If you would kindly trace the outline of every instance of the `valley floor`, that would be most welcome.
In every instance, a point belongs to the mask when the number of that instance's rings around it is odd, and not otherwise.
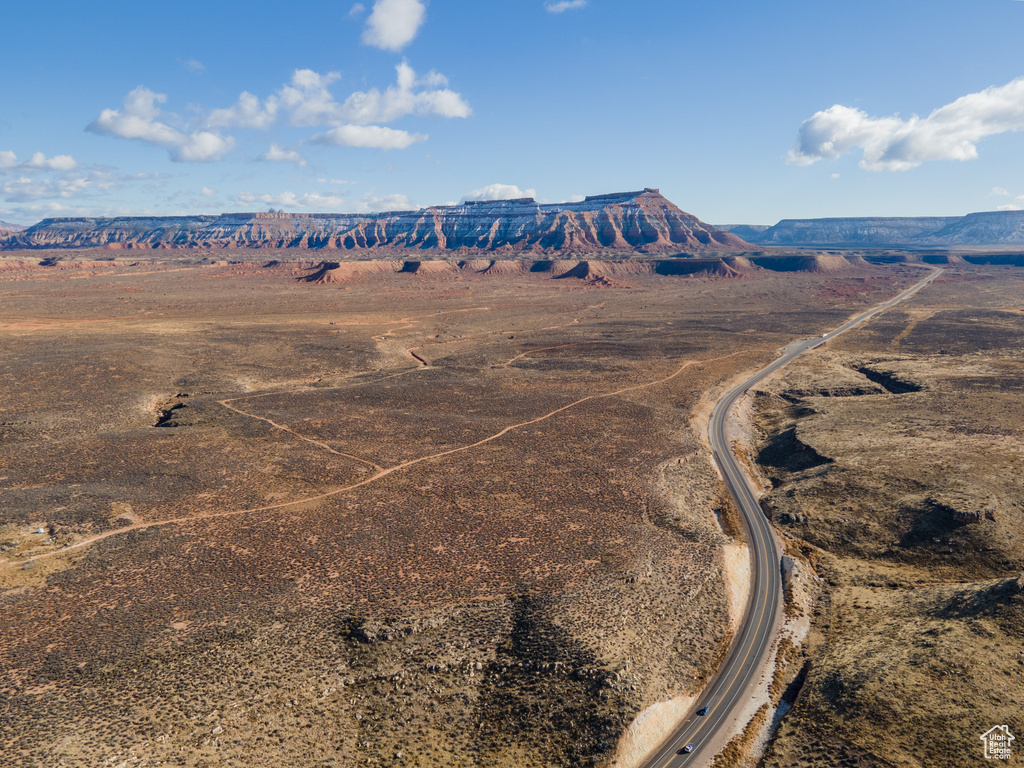
[[[78,264],[71,260],[0,270],[0,368],[5,396],[0,412],[0,750],[13,766],[341,764],[562,766],[611,763],[620,737],[639,712],[658,702],[690,696],[714,673],[732,634],[723,552],[734,544],[715,512],[727,504],[693,416],[736,374],[762,365],[794,337],[825,330],[919,279],[920,268],[863,266],[833,274],[757,271],[748,276],[625,274],[614,280],[473,272],[384,273],[327,285],[303,282],[316,265],[197,262]]]

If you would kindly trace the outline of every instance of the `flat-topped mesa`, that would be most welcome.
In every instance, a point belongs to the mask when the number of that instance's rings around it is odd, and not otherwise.
[[[826,247],[843,246],[866,248],[895,248],[907,246],[940,247],[973,246],[1010,246],[1017,248],[1024,243],[1024,211],[1007,211],[976,212],[963,216],[913,217],[860,217],[805,219],[786,219],[760,232],[753,231],[748,227],[736,227],[750,242],[772,246]]]
[[[653,188],[642,191],[590,196],[581,201],[549,204],[526,198],[486,201],[466,201],[460,204],[371,214],[266,212],[164,217],[126,217],[83,219],[47,219],[21,233],[15,233],[0,242],[0,248],[220,248],[327,249],[352,252],[352,257],[368,249],[379,255],[429,251],[465,254],[480,252],[507,254],[594,254],[599,252],[653,254],[750,250],[751,246],[736,236],[705,223],[678,208]]]

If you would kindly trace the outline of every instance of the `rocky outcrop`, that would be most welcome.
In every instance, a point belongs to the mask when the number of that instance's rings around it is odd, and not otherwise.
[[[323,249],[352,252],[403,253],[410,251],[457,253],[537,254],[610,252],[656,254],[691,252],[743,251],[749,248],[746,242],[679,209],[653,188],[635,192],[593,196],[576,203],[540,204],[532,199],[481,201],[409,211],[368,214],[233,213],[216,216],[129,217],[86,219],[48,219],[4,241],[4,248],[232,248]]]
[[[996,522],[995,512],[991,509],[987,509],[982,511],[973,511],[953,510],[952,515],[955,520],[966,523],[979,523],[985,521]]]
[[[577,280],[591,284],[612,286],[628,283],[630,278],[650,276],[711,278],[745,278],[764,272],[801,272],[856,273],[872,267],[859,256],[809,255],[792,257],[756,257],[724,256],[712,258],[642,258],[593,260],[508,258],[491,260],[483,259],[449,260],[440,259],[411,261],[394,258],[363,260],[307,262],[271,262],[265,266],[308,272],[296,278],[300,281],[320,284],[353,282],[388,275],[414,275],[452,278],[467,274],[494,276],[533,276],[563,280]]]
[[[760,244],[781,246],[794,245],[881,245],[906,245],[933,234],[956,221],[958,217],[860,217],[853,218],[785,219],[761,233],[749,235],[750,241]]]
[[[798,219],[786,219],[762,231],[755,227],[736,226],[727,228],[750,243],[778,246],[854,246],[869,247],[912,246],[991,246],[1024,244],[1024,210],[974,213],[960,217],[877,217]]]
[[[930,243],[937,243],[957,245],[1011,244],[1018,245],[1024,244],[1024,211],[999,211],[991,212],[973,213],[953,221],[943,228],[925,239]]]

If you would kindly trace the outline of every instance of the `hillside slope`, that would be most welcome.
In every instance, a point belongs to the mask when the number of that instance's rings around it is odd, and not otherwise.
[[[95,219],[48,219],[5,241],[3,248],[69,248],[92,247],[129,248],[284,248],[387,252],[420,251],[508,253],[583,253],[605,251],[624,253],[677,253],[681,251],[732,251],[748,249],[747,243],[684,212],[652,188],[643,191],[594,196],[575,203],[540,204],[530,198],[492,201],[473,201],[451,206],[437,206],[419,210],[373,214],[327,214],[237,213],[204,216],[99,218]]]
[[[751,242],[768,245],[836,245],[840,244],[863,245],[892,245],[909,244],[923,237],[929,237],[958,221],[960,217],[849,217],[851,218],[785,219],[758,235],[751,236]]]
[[[1024,244],[1024,211],[995,211],[969,214],[961,217],[861,217],[806,219],[785,219],[762,231],[755,227],[731,226],[727,228],[751,243],[776,246],[842,246],[879,247],[910,246],[992,246]]]

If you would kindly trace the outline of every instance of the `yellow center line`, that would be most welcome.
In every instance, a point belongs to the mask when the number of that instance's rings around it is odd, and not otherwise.
[[[861,316],[847,322],[827,335],[833,338],[863,323],[915,294],[944,271],[939,269],[911,288]],[[734,677],[729,686],[701,721],[689,739],[695,743],[715,712],[724,704],[726,699],[740,681],[738,677]],[[747,637],[757,637],[760,633],[764,621],[769,599],[777,599],[777,594],[773,591],[760,606],[760,614],[755,628],[752,634],[748,633]],[[727,465],[723,462],[722,468],[735,488],[746,488],[750,497],[749,489],[738,476],[738,472],[732,464]],[[737,396],[749,390],[751,386],[791,361],[781,358],[774,363],[766,367],[760,376],[746,387]],[[755,529],[761,548],[765,550],[765,525],[762,521],[755,526],[752,521],[750,527]],[[753,643],[750,643],[739,665],[740,669],[746,664],[753,649]],[[673,753],[661,767],[666,768],[678,755]],[[723,446],[725,453],[732,459],[732,454],[728,447],[728,440]],[[739,494],[733,493],[734,498],[739,502]],[[817,349],[818,344],[808,349]],[[712,435],[712,444],[716,440]],[[770,570],[767,574],[770,580]]]
[[[728,694],[732,691],[739,679],[734,677],[733,682],[708,713],[690,738],[691,741],[696,741],[711,717],[723,703]],[[767,606],[767,599],[760,606],[761,610],[754,633],[754,637],[759,633],[763,623]],[[741,669],[747,661],[753,648],[753,643],[747,649],[740,664]],[[762,526],[751,526],[756,528],[762,549],[764,546],[764,539]],[[735,483],[736,478],[732,469],[727,467],[726,472]],[[668,760],[663,764],[663,768],[667,767],[677,755],[671,755]]]

